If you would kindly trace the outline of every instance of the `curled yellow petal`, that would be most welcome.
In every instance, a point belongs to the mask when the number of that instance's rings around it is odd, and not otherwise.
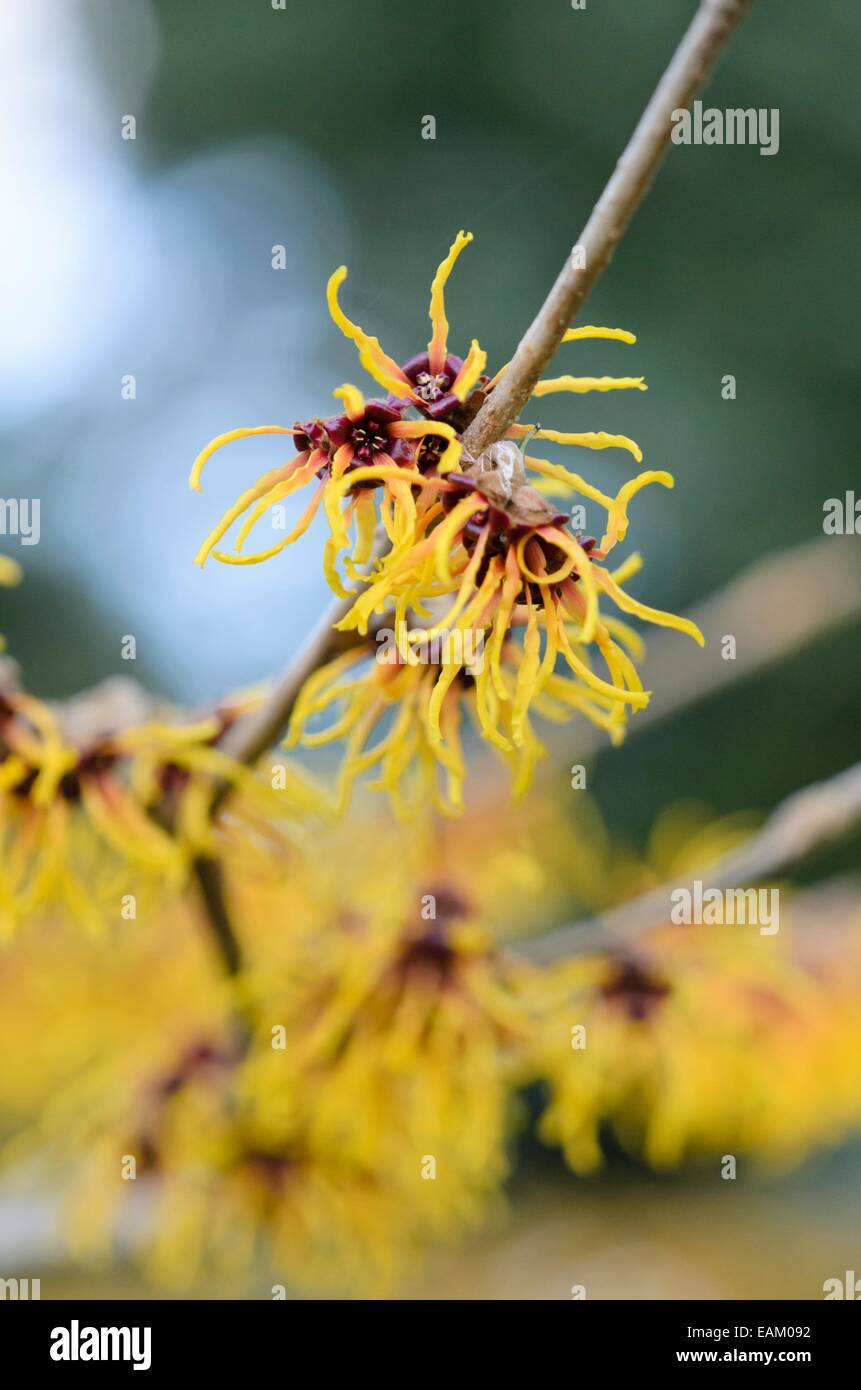
[[[239,544],[250,526],[277,498],[273,495],[285,496],[306,481],[308,476],[307,469],[295,469],[295,459],[288,464],[269,472],[242,493],[235,503],[225,512],[201,545],[194,559],[195,564],[203,567],[209,554],[217,543],[239,517],[262,498],[262,505],[255,509],[250,520],[240,533]]]
[[[487,360],[487,354],[480,346],[477,340],[473,339],[466,358],[452,385],[452,390],[455,396],[461,401],[465,400],[484,371]]]
[[[213,551],[213,558],[224,564],[242,566],[260,563],[278,554],[306,533],[315,516],[326,485],[324,480],[319,485],[295,526],[287,536],[275,545],[263,551],[250,555],[225,553],[220,551]]]
[[[531,583],[543,586],[549,586],[561,583],[571,574],[575,567],[575,558],[571,555],[556,571],[537,573],[530,568],[525,555],[525,548],[535,537],[535,532],[526,532],[517,540],[516,551],[518,565],[522,576]]]
[[[412,387],[397,363],[384,352],[377,338],[367,334],[344,314],[338,302],[338,291],[347,276],[347,266],[341,266],[333,273],[327,284],[327,301],[331,317],[347,338],[354,342],[359,351],[359,361],[373,379],[395,395],[414,397]]]
[[[573,560],[582,584],[585,607],[585,613],[578,640],[585,644],[593,640],[598,619],[598,598],[593,566],[588,554],[571,535],[557,527],[544,527],[539,529],[542,536],[561,549]]]
[[[353,565],[366,565],[371,557],[376,526],[376,507],[372,491],[364,491],[357,495],[354,513],[356,524],[356,540],[351,557]]]
[[[333,391],[333,396],[341,400],[344,405],[345,411],[351,421],[357,421],[363,415],[365,407],[364,398],[360,390],[348,382]]]
[[[603,613],[601,620],[602,625],[610,635],[615,637],[626,646],[629,654],[634,661],[642,661],[645,656],[646,648],[640,634],[626,623],[614,616]]]
[[[436,571],[441,581],[448,584],[453,582],[450,566],[450,553],[457,534],[473,515],[484,508],[486,503],[473,493],[459,501],[445,519],[436,529],[433,536],[436,561]]]
[[[531,699],[537,689],[540,672],[540,635],[536,608],[527,592],[528,613],[526,630],[523,640],[523,652],[518,671],[511,714],[511,729],[512,741],[516,747],[522,747],[524,740],[524,727]]]
[[[547,460],[527,456],[525,460],[527,466],[547,478],[566,485],[602,506],[609,512],[613,505],[614,499],[587,482],[581,476]]]
[[[617,542],[625,539],[629,523],[627,508],[630,501],[644,487],[657,483],[669,489],[674,488],[674,479],[668,472],[660,470],[647,470],[625,483],[613,501],[608,516],[607,530],[601,542],[601,548],[605,553],[614,547]]]
[[[523,585],[517,554],[514,548],[509,548],[505,560],[503,582],[498,606],[487,649],[486,658],[494,688],[500,701],[507,701],[508,693],[502,673],[501,664],[502,654],[515,604]]]
[[[432,745],[439,744],[443,737],[440,725],[440,720],[443,703],[448,692],[459,672],[462,664],[458,662],[453,662],[447,665],[443,666],[433,688],[427,711],[427,729],[429,740]]]
[[[456,261],[462,251],[473,239],[473,233],[465,233],[461,230],[457,235],[447,255],[438,268],[431,286],[429,314],[433,326],[432,336],[428,345],[430,371],[436,375],[441,372],[447,355],[448,322],[445,315],[444,289]]]
[[[189,481],[190,490],[201,491],[201,477],[203,469],[208,460],[218,449],[231,442],[256,435],[277,434],[295,434],[293,428],[271,425],[240,428],[222,434],[216,437],[199,453],[192,466]]]
[[[607,448],[622,448],[631,453],[637,462],[642,462],[642,451],[635,441],[624,435],[612,434],[603,431],[579,433],[564,432],[551,429],[538,429],[533,437],[565,445],[579,446],[599,450]]]
[[[572,648],[565,629],[565,625],[560,615],[557,627],[557,633],[560,650],[571,670],[587,685],[612,701],[624,703],[638,708],[645,707],[649,701],[650,692],[642,691],[630,691],[609,683],[596,675],[585,662],[578,657]]]
[[[699,628],[691,620],[660,610],[655,609],[633,598],[619,587],[607,572],[595,566],[595,573],[598,583],[613,600],[622,611],[656,625],[680,631],[690,635],[701,647],[705,645],[705,640]]]
[[[265,493],[251,509],[238,531],[235,542],[235,548],[237,552],[241,551],[249,534],[259,520],[268,510],[305,485],[312,480],[325,457],[321,451],[315,451],[305,465],[293,472],[269,492]]]

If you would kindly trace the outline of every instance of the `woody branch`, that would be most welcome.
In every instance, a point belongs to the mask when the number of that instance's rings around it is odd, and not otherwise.
[[[823,849],[857,832],[861,825],[861,762],[829,779],[800,790],[781,802],[757,834],[693,876],[706,889],[738,888],[781,875]],[[566,925],[512,948],[543,964],[591,950],[610,949],[670,921],[671,894],[684,885],[674,884],[657,888],[602,915]]]
[[[575,247],[581,254],[569,256],[539,311],[523,337],[508,368],[463,437],[463,448],[476,457],[502,436],[520,414],[542,372],[559,347],[565,331],[608,264],[633,215],[645,195],[667,151],[671,135],[673,112],[688,106],[707,79],[724,44],[746,8],[750,0],[703,0],[628,142]]]

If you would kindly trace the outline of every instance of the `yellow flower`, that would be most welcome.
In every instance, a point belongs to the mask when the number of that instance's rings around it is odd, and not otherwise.
[[[20,582],[22,575],[20,567],[17,562],[6,556],[0,555],[0,587],[14,587]],[[4,651],[6,644],[4,636],[0,632],[0,652]]]
[[[593,449],[620,448],[643,460],[638,444],[625,436],[598,432],[569,433],[517,423],[478,460],[462,454],[459,438],[508,367],[486,378],[484,353],[475,339],[465,360],[450,354],[444,292],[452,267],[472,235],[460,232],[433,280],[430,302],[432,333],[427,349],[400,365],[341,309],[338,294],[347,272],[343,266],[330,278],[327,294],[332,319],[358,349],[360,365],[390,393],[386,400],[366,402],[354,386],[339,387],[344,414],[294,427],[262,426],[221,436],[202,452],[192,469],[192,487],[199,487],[203,464],[219,445],[248,433],[290,433],[299,443],[299,454],[244,493],[207,539],[196,558],[202,564],[210,552],[228,563],[255,563],[276,554],[305,531],[321,502],[330,527],[322,567],[335,593],[356,600],[338,627],[365,637],[373,620],[394,617],[399,670],[378,671],[358,651],[316,673],[298,705],[290,740],[311,745],[348,736],[341,781],[342,806],[356,777],[372,767],[399,809],[416,798],[401,782],[411,782],[448,814],[462,811],[464,766],[460,740],[463,705],[474,716],[482,736],[512,763],[516,794],[528,787],[534,763],[545,752],[530,722],[535,713],[558,723],[580,713],[620,743],[630,714],[650,701],[636,670],[643,643],[622,617],[601,609],[605,600],[623,613],[703,639],[693,622],[642,604],[625,587],[642,563],[635,553],[613,572],[605,561],[628,531],[630,503],[646,485],[674,486],[666,471],[644,470],[611,496],[562,466],[521,451],[516,442],[537,439]],[[293,532],[273,547],[248,557],[241,550],[250,531],[267,509],[313,478],[318,482],[310,503]],[[558,511],[543,494],[561,487],[607,511],[602,542],[571,530],[568,513]],[[646,388],[641,377],[562,377],[539,380],[532,395]],[[631,344],[636,337],[625,329],[587,326],[567,330],[563,343],[604,338]],[[233,557],[213,548],[242,515]],[[308,728],[307,720],[327,708],[336,715],[331,729]],[[419,654],[426,641],[425,618],[442,652],[428,660]],[[389,551],[371,564],[378,524],[389,538]]]
[[[358,349],[360,363],[390,396],[369,404],[352,385],[339,388],[345,414],[295,427],[266,426],[250,432],[293,433],[302,447],[295,459],[245,492],[200,549],[201,564],[227,529],[245,513],[234,556],[213,552],[228,563],[252,563],[277,553],[304,531],[321,502],[330,527],[322,564],[331,588],[354,603],[338,626],[366,638],[391,615],[395,637],[381,670],[360,647],[314,673],[296,706],[288,742],[314,746],[346,738],[340,801],[346,807],[353,782],[370,769],[400,812],[426,795],[448,815],[463,810],[462,714],[465,708],[486,740],[512,765],[515,794],[523,793],[544,750],[531,722],[534,714],[558,723],[580,713],[619,744],[630,716],[650,701],[635,667],[644,647],[628,616],[684,632],[703,643],[693,622],[645,605],[626,588],[643,563],[637,553],[612,570],[607,557],[628,532],[630,503],[646,485],[674,486],[667,472],[646,469],[610,495],[560,465],[521,451],[517,443],[536,439],[597,450],[620,448],[643,460],[638,444],[625,436],[598,432],[569,433],[517,423],[478,460],[461,454],[460,436],[507,369],[485,377],[485,355],[475,339],[465,360],[450,354],[443,292],[456,259],[472,237],[460,232],[433,280],[430,303],[432,334],[427,349],[400,365],[341,309],[338,294],[347,272],[343,266],[331,277],[327,293],[332,318]],[[274,547],[250,557],[240,553],[250,529],[270,506],[313,477],[319,480],[313,499],[296,529]],[[607,511],[602,540],[571,531],[568,513],[556,509],[544,494],[561,487]],[[641,377],[563,377],[540,379],[532,395],[646,388]],[[602,339],[633,343],[636,337],[625,329],[587,326],[567,330],[563,343]],[[193,487],[210,452],[241,430],[208,445],[192,470]],[[371,565],[378,522],[391,548]],[[318,716],[327,711],[335,717],[329,727],[319,727]],[[422,419],[403,419],[410,408]]]
[[[109,926],[106,956],[80,934],[43,923],[11,946],[11,965],[0,976],[0,1049],[13,1042],[21,1072],[0,1076],[0,1121],[30,1122],[4,1156],[69,1189],[66,1231],[74,1253],[88,1261],[108,1255],[114,1233],[137,1231],[134,1250],[152,1279],[171,1288],[198,1287],[209,1271],[243,1282],[259,1273],[261,1252],[274,1278],[301,1288],[384,1292],[430,1242],[476,1225],[498,1206],[526,1048],[542,1005],[542,973],[499,949],[498,924],[534,900],[541,873],[528,846],[531,823],[515,825],[505,846],[456,836],[441,844],[429,825],[405,832],[371,820],[261,880],[246,873],[235,846],[227,847],[228,892],[248,961],[247,972],[231,985],[215,978],[206,938],[194,917],[165,893],[143,932]],[[230,1020],[239,1007],[249,1024],[249,1039],[238,1042]],[[47,952],[55,965],[49,977],[36,966]],[[59,1027],[52,1027],[59,988],[64,996]],[[122,1181],[133,1159],[136,1182]],[[144,1202],[144,1230],[133,1224]]]
[[[386,399],[366,401],[357,387],[345,383],[333,393],[343,404],[343,413],[326,418],[317,417],[291,427],[277,425],[235,429],[217,437],[196,457],[189,484],[199,492],[204,465],[219,447],[235,440],[259,434],[291,434],[299,451],[285,464],[264,475],[229,508],[198,551],[196,562],[202,566],[210,554],[226,564],[254,564],[273,557],[306,533],[322,501],[339,536],[348,527],[356,526],[356,540],[349,563],[351,573],[368,560],[378,519],[385,526],[393,544],[408,539],[415,510],[412,487],[427,487],[422,475],[432,466],[454,466],[459,456],[456,427],[464,424],[462,408],[484,369],[486,357],[475,341],[465,361],[448,353],[443,289],[456,257],[471,238],[461,233],[437,273],[431,289],[432,338],[427,351],[401,367],[385,354],[378,341],[349,320],[339,306],[338,291],[348,272],[343,266],[330,277],[326,295],[334,322],[358,346],[361,365],[390,393]],[[250,556],[242,552],[251,529],[271,507],[311,483],[316,483],[311,499],[295,527],[277,544]],[[235,536],[235,555],[214,548],[240,517],[245,517]],[[337,593],[345,593],[328,551],[325,566],[327,578]],[[342,480],[347,480],[337,491],[338,504],[348,492],[343,514],[334,515],[329,495]],[[403,418],[410,408],[425,418]]]
[[[67,1197],[66,1234],[72,1256],[89,1262],[108,1259],[117,1231],[131,1231],[133,1201],[146,1204],[147,1220],[134,1241],[134,1257],[156,1286],[182,1292],[219,1279],[246,1282],[263,1267],[270,1277],[295,1289],[378,1292],[400,1271],[410,1243],[403,1206],[376,1173],[336,1154],[309,1151],[298,1131],[276,1146],[269,1138],[265,1118],[278,1096],[257,1097],[250,1105],[245,1094],[245,1067],[217,1035],[203,1035],[166,1061],[165,1068],[126,1076],[124,1087],[102,1097],[95,1121],[81,1126],[70,1154],[74,1177]]]
[[[449,352],[444,290],[454,265],[462,251],[472,240],[472,234],[460,231],[437,271],[431,286],[429,316],[432,326],[432,335],[426,350],[415,355],[402,365],[398,365],[381,347],[378,339],[367,334],[344,314],[338,301],[338,292],[347,275],[347,268],[343,265],[331,276],[327,288],[327,300],[332,318],[341,331],[358,347],[360,363],[372,378],[396,399],[405,401],[430,418],[437,419],[451,417],[460,430],[468,417],[462,408],[482,378],[487,356],[474,338],[467,356],[463,359]],[[456,451],[451,451],[451,462],[455,461]]]
[[[313,1153],[331,1154],[374,1173],[414,1211],[417,1224],[427,1234],[451,1233],[480,1219],[507,1172],[506,1141],[514,1117],[513,1090],[522,1070],[522,1050],[533,1029],[532,1012],[540,1006],[540,972],[495,947],[481,916],[480,895],[465,896],[441,865],[427,866],[424,881],[408,862],[386,867],[376,856],[373,875],[354,874],[340,911],[329,913],[324,950],[308,957],[305,971],[264,975],[249,984],[258,1034],[245,1070],[246,1094],[266,1117],[265,1142],[279,1150],[298,1130]]]
[[[565,522],[525,480],[508,487],[501,467],[484,472],[429,479],[443,499],[417,513],[411,542],[395,546],[368,577],[366,590],[337,626],[368,637],[373,623],[393,605],[394,639],[372,662],[365,646],[337,658],[310,678],[297,704],[287,742],[309,746],[347,738],[342,775],[342,806],[355,777],[378,764],[381,773],[376,783],[401,804],[400,782],[411,775],[447,814],[463,810],[462,710],[466,707],[481,735],[512,763],[515,794],[523,793],[544,750],[532,726],[532,714],[560,723],[579,713],[607,732],[614,745],[622,741],[630,714],[648,705],[651,692],[644,690],[635,665],[644,652],[640,636],[620,616],[601,610],[604,597],[624,614],[687,633],[702,645],[702,635],[691,621],[644,605],[624,587],[642,562],[633,554],[614,572],[604,563],[617,540],[626,531],[630,487],[608,504],[613,520],[599,550],[593,538],[570,534]],[[327,728],[309,729],[308,720],[334,709],[335,721]],[[445,776],[446,790],[437,792],[437,769]]]
[[[599,1135],[609,1125],[629,1150],[662,1167],[728,1152],[784,1163],[861,1125],[861,1054],[857,1004],[861,988],[861,932],[847,925],[831,947],[798,908],[776,938],[743,939],[735,929],[664,930],[627,951],[539,969],[504,949],[507,938],[558,921],[569,893],[593,909],[698,854],[733,843],[741,826],[696,815],[696,834],[678,842],[692,808],[662,816],[643,864],[613,840],[579,795],[570,826],[554,803],[528,800],[501,830],[492,793],[463,824],[392,826],[378,813],[329,829],[306,854],[286,853],[264,873],[249,873],[241,839],[226,842],[225,884],[248,967],[233,983],[219,981],[199,915],[165,889],[142,929],[108,923],[103,949],[59,920],[39,922],[5,949],[0,974],[0,1053],[16,1062],[0,1071],[0,1128],[19,1132],[4,1155],[67,1196],[66,1237],[81,1260],[108,1259],[118,1232],[158,1286],[180,1291],[244,1293],[276,1282],[300,1289],[369,1295],[390,1292],[431,1244],[473,1228],[500,1211],[522,1086],[543,1079],[551,1093],[542,1133],[584,1174],[600,1161]],[[572,1027],[586,1025],[586,1049],[571,1049]],[[234,1027],[240,1009],[248,1036]],[[134,1159],[136,1181],[123,1181]]]
[[[561,1146],[571,1167],[579,1174],[589,1174],[602,1164],[601,1133],[610,1128],[624,1148],[660,1170],[729,1153],[778,1167],[796,1163],[818,1144],[836,1142],[861,1124],[861,1026],[857,1007],[861,979],[861,937],[857,928],[843,931],[839,955],[819,954],[804,942],[812,928],[801,923],[782,923],[780,937],[745,937],[745,927],[665,928],[629,950],[553,967],[559,1003],[538,1054],[538,1072],[550,1086],[550,1103],[540,1125],[544,1140]]]
[[[196,855],[213,853],[216,840],[209,814],[210,791],[215,780],[224,779],[239,793],[238,813],[249,825],[302,811],[324,813],[328,802],[308,781],[284,767],[281,791],[228,757],[217,745],[241,707],[228,707],[196,723],[175,724],[152,722],[98,736],[81,746],[66,736],[53,710],[33,696],[11,689],[0,695],[0,936],[8,937],[18,923],[52,900],[60,900],[89,930],[101,931],[106,910],[122,911],[123,899],[155,879],[180,888]],[[232,833],[229,818],[219,835]]]
[[[466,709],[476,730],[481,732],[476,680],[463,670],[437,711],[432,708],[434,694],[447,673],[444,664],[404,661],[396,651],[392,660],[376,659],[361,645],[325,664],[305,685],[292,713],[286,746],[320,747],[344,739],[337,803],[340,813],[346,812],[356,781],[372,771],[375,775],[365,786],[386,792],[398,819],[413,817],[429,804],[442,815],[457,816],[464,811],[464,787],[467,771],[461,735],[462,712]],[[508,756],[514,768],[516,790],[525,786],[535,760],[544,753],[530,729],[516,750],[512,744]],[[317,718],[333,708],[340,712],[331,724],[314,729]],[[501,726],[510,731],[511,704],[500,709]]]

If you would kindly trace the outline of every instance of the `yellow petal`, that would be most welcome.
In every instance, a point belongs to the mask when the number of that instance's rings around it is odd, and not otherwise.
[[[527,466],[545,477],[568,486],[602,506],[609,512],[613,505],[614,499],[588,483],[581,476],[547,460],[527,456],[525,460]]]
[[[216,437],[199,453],[192,466],[189,481],[190,490],[201,491],[201,485],[200,481],[203,469],[209,458],[221,447],[236,440],[257,435],[276,434],[292,434],[296,433],[292,428],[270,425],[242,428],[229,431]]]
[[[547,440],[561,444],[579,446],[599,450],[607,448],[622,448],[631,453],[637,462],[642,462],[642,452],[636,442],[624,435],[612,434],[603,431],[579,433],[564,432],[551,429],[539,429],[533,437]]]
[[[585,393],[591,391],[605,391],[617,389],[633,389],[644,390],[648,389],[642,377],[633,378],[623,377],[618,378],[608,377],[595,378],[591,377],[575,377],[568,374],[557,378],[542,380],[536,383],[531,395],[539,397],[556,392],[567,391],[578,393]]]
[[[615,328],[596,327],[591,326],[574,327],[567,329],[562,339],[562,343],[586,339],[612,339],[632,344],[637,342],[636,335],[626,330]]]
[[[473,239],[472,233],[465,233],[461,230],[457,235],[447,255],[438,268],[431,287],[429,314],[433,328],[432,336],[428,346],[431,373],[437,374],[442,371],[447,354],[448,322],[445,314],[444,289],[456,261],[462,251]]]
[[[622,611],[654,624],[687,633],[701,646],[705,645],[705,640],[699,628],[692,621],[664,611],[655,609],[634,599],[620,588],[606,571],[595,566],[595,573],[597,581]]]
[[[353,385],[346,383],[332,392],[333,396],[342,400],[346,413],[351,421],[356,421],[364,415],[365,403],[362,393]]]
[[[373,379],[395,395],[413,398],[414,394],[411,385],[398,364],[385,353],[377,338],[367,334],[343,314],[338,301],[338,291],[347,276],[347,266],[340,266],[328,280],[326,295],[330,313],[334,321],[348,339],[354,342],[358,349],[360,363]]]
[[[452,385],[452,391],[460,401],[464,401],[470,393],[486,367],[487,355],[480,346],[477,340],[473,339],[467,356]]]
[[[601,542],[601,548],[605,553],[614,547],[617,542],[625,539],[629,523],[627,512],[628,503],[644,487],[656,482],[671,490],[674,486],[673,476],[665,471],[647,470],[623,485],[613,502],[609,512],[607,530]]]
[[[241,566],[260,563],[278,554],[306,533],[315,516],[326,485],[326,481],[321,481],[318,487],[295,526],[285,538],[272,547],[252,555],[237,555],[213,550],[213,558],[224,564]]]

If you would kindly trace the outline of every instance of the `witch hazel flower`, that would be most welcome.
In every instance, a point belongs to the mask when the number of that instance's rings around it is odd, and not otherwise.
[[[348,273],[343,265],[330,278],[326,294],[333,321],[358,348],[360,363],[388,393],[385,399],[366,400],[355,386],[346,383],[332,393],[343,403],[343,413],[326,418],[318,417],[293,426],[265,425],[231,430],[213,439],[195,459],[190,478],[190,488],[200,492],[203,469],[213,453],[228,443],[256,435],[289,434],[297,451],[288,462],[266,473],[227,510],[198,550],[195,562],[202,566],[210,555],[225,564],[254,564],[274,557],[305,534],[332,485],[347,477],[347,487],[337,495],[344,504],[344,516],[336,528],[356,526],[356,542],[350,560],[351,566],[367,563],[375,526],[380,520],[392,541],[399,540],[416,515],[411,485],[421,484],[421,473],[440,466],[453,466],[459,454],[456,425],[443,418],[452,414],[462,428],[466,418],[458,413],[481,376],[487,357],[474,341],[465,360],[448,354],[444,288],[455,260],[471,237],[460,234],[438,271],[431,289],[430,315],[433,331],[427,350],[401,367],[385,353],[377,340],[351,321],[340,307],[338,292]],[[309,485],[312,496],[292,531],[275,545],[255,554],[244,554],[245,541],[256,524],[271,507]],[[232,555],[215,547],[241,517]],[[334,567],[326,563],[326,575],[335,592],[345,592]]]
[[[647,469],[610,494],[578,473],[532,452],[539,441],[596,451],[618,448],[642,463],[641,447],[626,435],[590,430],[564,431],[518,422],[477,459],[461,443],[469,424],[509,369],[507,362],[489,377],[485,352],[474,338],[464,358],[450,351],[444,292],[455,263],[473,236],[460,231],[433,279],[430,296],[431,336],[426,348],[399,365],[377,340],[347,316],[338,298],[348,272],[342,265],[329,280],[326,297],[333,321],[358,350],[359,363],[387,396],[367,401],[354,385],[337,388],[342,413],[292,427],[264,426],[220,436],[197,458],[191,484],[198,487],[203,464],[220,444],[253,433],[291,433],[299,453],[242,494],[204,543],[197,557],[244,565],[271,558],[304,534],[321,504],[329,526],[322,567],[332,590],[352,603],[337,627],[356,636],[356,645],[314,674],[296,702],[287,743],[311,746],[345,740],[339,803],[346,808],[355,779],[371,775],[371,786],[387,791],[398,810],[424,796],[450,815],[462,810],[465,766],[461,735],[463,715],[512,766],[515,790],[524,791],[544,748],[532,725],[535,715],[560,723],[579,713],[621,743],[630,716],[650,702],[636,668],[644,647],[628,616],[684,632],[702,644],[702,635],[691,621],[647,606],[626,589],[643,562],[636,553],[614,569],[607,564],[612,549],[628,535],[630,506],[643,487],[674,485],[669,472]],[[271,506],[307,484],[314,488],[309,503],[289,535],[267,550],[247,555],[243,548],[252,528]],[[568,373],[536,381],[530,397],[647,389],[643,377],[578,376]],[[606,512],[601,540],[572,529],[570,515],[551,499],[561,491]],[[632,345],[636,335],[625,329],[589,325],[566,330],[561,346],[601,339]],[[397,635],[397,659],[392,665],[373,660],[374,630],[391,618]],[[233,556],[213,548],[240,517]],[[427,646],[423,638],[428,625],[458,640]],[[375,554],[380,534],[388,541],[384,555]],[[478,649],[484,658],[478,666],[466,656]]]

